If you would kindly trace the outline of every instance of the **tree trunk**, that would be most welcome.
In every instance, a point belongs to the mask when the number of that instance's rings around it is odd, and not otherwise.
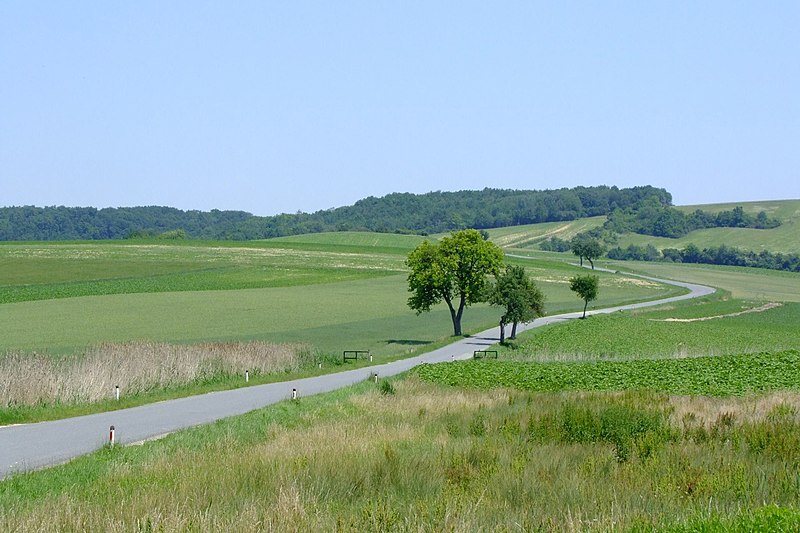
[[[445,302],[446,302],[450,311],[452,321],[454,329],[454,336],[462,336],[461,320],[466,303],[466,299],[462,296],[460,300],[458,311],[453,306],[451,300],[445,298]]]
[[[594,270],[594,265],[591,257],[587,257],[587,258],[589,261],[591,265],[591,269]]]
[[[462,332],[461,321],[466,304],[466,296],[462,295],[459,303],[459,307],[454,318],[454,336],[462,336]]]
[[[518,322],[516,321],[515,320],[512,324],[512,329],[510,337],[511,341],[512,340],[516,339],[516,333]]]
[[[499,323],[500,331],[500,344],[503,344],[505,341],[505,323],[502,318]]]
[[[460,322],[460,318],[457,313],[457,312],[453,306],[451,300],[445,297],[445,302],[447,303],[451,316],[452,321],[454,329],[454,335],[456,336],[460,335],[461,327]]]
[[[588,306],[588,300],[585,300],[585,304],[583,312],[583,314],[582,318],[585,319],[586,317],[586,310]]]
[[[580,257],[580,265],[582,268],[583,264],[583,257],[582,255],[578,256]]]

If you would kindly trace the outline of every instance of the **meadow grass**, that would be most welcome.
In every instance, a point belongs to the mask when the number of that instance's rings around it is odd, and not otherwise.
[[[4,244],[0,246],[0,303],[94,295],[211,290],[221,290],[306,285],[389,275],[404,271],[404,256],[394,248],[377,250],[364,245],[344,251],[334,246],[301,242],[295,247],[290,240],[280,244],[269,241],[249,242],[235,246],[228,242],[162,244],[133,242],[49,243]]]
[[[701,301],[590,317],[585,320],[573,320],[521,333],[517,340],[499,348],[502,357],[524,361],[556,361],[680,357],[733,354],[775,350],[800,349],[800,303],[774,303],[775,307],[759,305],[761,303],[711,297]]]
[[[754,268],[672,263],[623,261],[608,261],[607,265],[611,268],[668,279],[679,280],[713,286],[728,291],[735,299],[751,300],[765,302],[775,301],[780,302],[800,302],[800,273],[785,272]]]
[[[412,379],[392,381],[392,393],[382,393],[380,385],[367,383],[325,395],[286,402],[204,427],[178,432],[158,441],[103,450],[61,466],[0,480],[0,529],[12,531],[186,531],[193,530],[260,531],[488,531],[685,530],[721,523],[733,529],[755,524],[782,524],[788,531],[800,526],[800,464],[797,459],[800,396],[794,392],[727,399],[676,397],[650,392],[604,393],[569,392],[535,393],[506,390],[481,391],[438,387]]]

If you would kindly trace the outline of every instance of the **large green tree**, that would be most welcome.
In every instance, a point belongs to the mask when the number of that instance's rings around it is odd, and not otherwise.
[[[509,323],[513,324],[510,339],[515,339],[518,323],[527,323],[544,314],[544,308],[545,296],[532,279],[528,276],[523,267],[516,265],[508,265],[505,270],[491,287],[488,299],[489,303],[504,308],[504,312],[500,319],[500,342],[505,342],[505,326]]]
[[[597,298],[599,290],[599,277],[594,275],[585,275],[581,276],[575,276],[570,279],[570,289],[574,292],[576,292],[579,297],[585,301],[582,319],[586,317],[586,311],[589,302],[594,300]]]
[[[408,277],[409,291],[413,294],[409,297],[408,306],[419,314],[430,310],[432,306],[444,301],[450,310],[455,336],[462,335],[461,321],[465,307],[485,299],[487,279],[489,275],[498,276],[503,260],[503,251],[493,243],[485,240],[477,230],[468,229],[452,233],[436,244],[425,241],[410,253],[406,262],[411,271]]]
[[[580,263],[583,267],[583,259],[585,258],[590,262],[592,270],[594,268],[593,259],[601,257],[605,253],[606,249],[600,241],[594,238],[586,236],[587,235],[578,234],[571,240],[570,244],[574,254],[580,257]]]

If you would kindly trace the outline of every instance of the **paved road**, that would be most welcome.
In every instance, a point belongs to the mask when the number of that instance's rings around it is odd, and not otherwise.
[[[0,427],[0,479],[14,473],[61,463],[95,450],[108,442],[110,426],[115,426],[116,441],[123,444],[137,442],[188,427],[202,424],[249,411],[290,398],[294,388],[300,397],[330,391],[366,380],[376,373],[380,376],[390,376],[404,372],[421,363],[432,363],[471,358],[474,350],[485,349],[499,341],[498,329],[494,328],[417,357],[328,375],[212,393],[121,410],[55,421],[4,427]],[[713,293],[714,289],[700,285],[639,276],[643,278],[686,288],[691,291],[687,294],[660,300],[596,310],[586,314],[599,314],[650,306],[697,297]],[[577,318],[582,313],[576,312],[540,318],[533,323],[519,326],[520,331]]]

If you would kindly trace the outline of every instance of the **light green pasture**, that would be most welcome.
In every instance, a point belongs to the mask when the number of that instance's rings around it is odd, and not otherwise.
[[[746,300],[788,302],[800,302],[800,273],[796,273],[750,268],[707,265],[649,262],[617,261],[609,261],[608,266],[625,271],[632,271],[659,277],[709,285],[728,291],[735,298]]]
[[[192,342],[222,340],[260,340],[288,342],[307,342],[323,352],[338,352],[344,349],[368,349],[378,354],[395,355],[446,338],[452,331],[449,314],[443,303],[430,313],[418,316],[406,306],[408,294],[405,274],[342,282],[255,289],[119,294],[0,304],[0,351],[27,350],[66,352],[102,342],[145,340],[168,342]],[[549,269],[540,261],[529,270],[547,296],[547,313],[579,309],[582,302],[568,289],[568,277],[584,270],[557,263]],[[601,274],[601,291],[596,306],[608,306],[635,300],[656,298],[676,293],[674,289],[640,281],[632,277]],[[473,331],[494,325],[500,317],[499,309],[480,305],[467,309],[464,318],[464,330]]]

